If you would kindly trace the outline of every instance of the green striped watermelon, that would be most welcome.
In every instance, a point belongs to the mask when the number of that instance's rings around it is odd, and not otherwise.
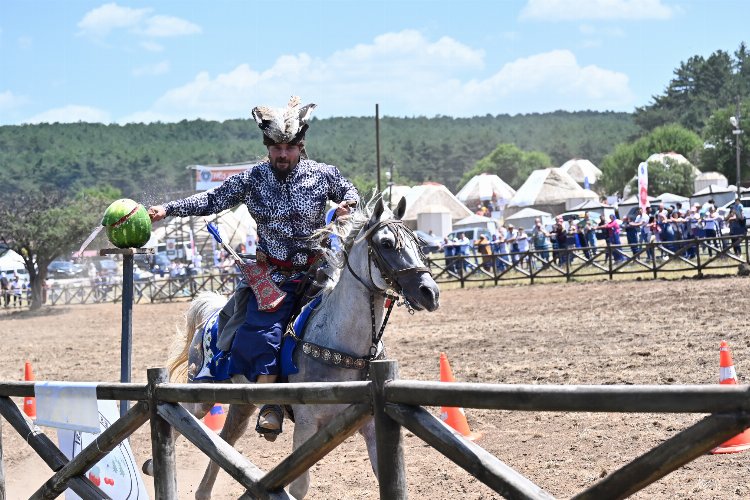
[[[120,199],[113,202],[107,209],[102,220],[102,224],[106,229],[107,237],[112,244],[119,248],[140,248],[149,240],[151,233],[151,220],[144,206],[130,199]]]

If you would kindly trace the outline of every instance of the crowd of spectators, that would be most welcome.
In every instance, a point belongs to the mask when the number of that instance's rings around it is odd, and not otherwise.
[[[634,255],[645,250],[644,260],[667,259],[676,254],[693,259],[699,250],[711,256],[715,250],[727,248],[737,256],[742,254],[741,236],[746,234],[746,223],[740,199],[736,199],[725,212],[718,210],[712,199],[701,205],[678,204],[670,206],[662,204],[644,209],[638,208],[631,214],[620,219],[616,212],[601,220],[585,211],[580,218],[574,216],[568,220],[558,215],[554,223],[546,228],[538,217],[530,233],[509,223],[499,227],[493,234],[485,232],[472,242],[465,233],[458,233],[454,239],[444,239],[443,248],[449,270],[456,272],[480,266],[489,271],[495,263],[499,272],[511,265],[522,267],[529,265],[529,260],[523,258],[531,248],[542,261],[563,265],[577,256],[592,260],[604,251],[605,257],[619,263],[627,259],[624,249]],[[718,239],[724,232],[736,237],[729,239]],[[699,246],[689,240],[704,239]],[[539,259],[533,259],[536,265],[540,265]],[[655,256],[655,248],[661,255]]]

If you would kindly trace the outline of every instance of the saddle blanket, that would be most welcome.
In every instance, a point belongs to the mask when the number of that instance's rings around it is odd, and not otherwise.
[[[231,378],[229,371],[230,352],[221,350],[217,347],[219,310],[204,324],[201,345],[203,352],[202,365],[196,374],[192,377],[191,381],[214,382],[224,382]],[[299,372],[293,360],[293,355],[297,345],[296,339],[286,333],[282,340],[280,356],[282,378]],[[301,339],[307,321],[311,313],[322,300],[319,296],[304,306],[298,315],[292,321],[291,326],[296,337]]]

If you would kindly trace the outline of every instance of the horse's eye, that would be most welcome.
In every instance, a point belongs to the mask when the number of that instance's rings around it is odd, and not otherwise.
[[[382,241],[382,247],[386,249],[390,249],[394,248],[394,242],[388,239],[386,239]]]

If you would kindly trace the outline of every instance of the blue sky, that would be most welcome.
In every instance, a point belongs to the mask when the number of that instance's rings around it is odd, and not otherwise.
[[[678,64],[696,54],[706,56],[719,49],[732,53],[742,41],[749,42],[750,2],[682,0],[549,0],[485,1],[369,0],[265,1],[251,0],[173,1],[3,0],[0,4],[0,124],[88,121],[110,123],[248,118],[251,107],[260,104],[282,106],[293,93],[319,105],[314,116],[372,116],[377,102],[383,116],[471,116],[589,109],[631,111],[663,91]]]

